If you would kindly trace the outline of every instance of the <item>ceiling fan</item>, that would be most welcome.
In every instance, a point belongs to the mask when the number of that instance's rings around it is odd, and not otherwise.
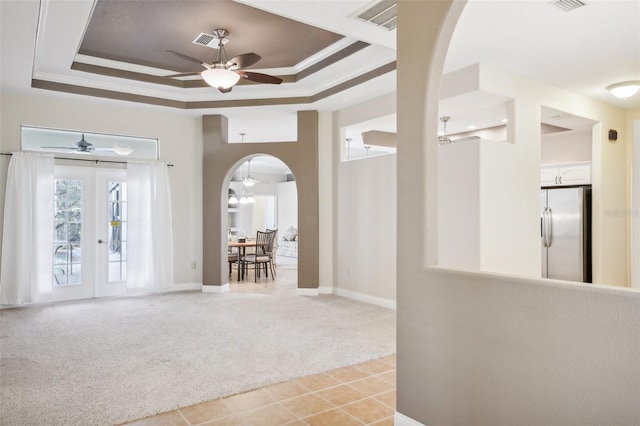
[[[274,84],[280,84],[283,80],[277,77],[264,74],[241,70],[258,62],[262,57],[254,53],[247,53],[228,59],[224,49],[225,37],[230,33],[225,29],[215,29],[213,33],[218,42],[218,53],[213,63],[209,64],[196,58],[171,50],[167,50],[167,52],[174,54],[186,60],[197,63],[203,66],[205,70],[198,72],[194,72],[175,74],[167,76],[169,78],[201,75],[207,84],[218,89],[221,93],[227,93],[231,91],[233,86],[242,78],[259,83]]]
[[[251,160],[248,160],[248,171],[247,176],[243,176],[241,179],[242,185],[245,187],[252,187],[257,183],[271,183],[268,181],[259,180],[251,176]]]
[[[64,150],[76,152],[80,153],[103,152],[112,152],[116,154],[125,156],[130,154],[134,151],[129,147],[116,145],[110,148],[97,148],[90,142],[85,139],[85,135],[83,132],[81,139],[72,146],[47,146],[42,148]]]

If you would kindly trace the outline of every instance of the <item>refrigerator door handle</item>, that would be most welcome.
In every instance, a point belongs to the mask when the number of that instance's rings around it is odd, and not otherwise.
[[[552,212],[550,208],[546,207],[543,212],[543,241],[545,247],[550,247],[552,242],[551,237],[552,228],[551,217]]]

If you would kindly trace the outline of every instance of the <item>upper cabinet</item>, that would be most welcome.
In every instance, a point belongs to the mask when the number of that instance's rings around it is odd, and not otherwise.
[[[591,163],[573,163],[571,164],[553,165],[543,166],[541,169],[541,187],[558,186],[587,185],[591,184]]]

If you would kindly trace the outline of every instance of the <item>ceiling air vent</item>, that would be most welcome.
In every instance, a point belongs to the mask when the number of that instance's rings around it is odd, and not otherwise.
[[[397,25],[397,17],[396,0],[383,0],[376,3],[371,7],[357,15],[358,18],[374,24],[378,26],[384,27],[390,30],[395,29]]]
[[[204,33],[200,33],[193,41],[193,44],[204,46],[216,49],[218,49],[218,38],[213,35],[208,34]],[[224,45],[228,42],[228,39],[222,39]]]
[[[580,0],[555,0],[548,3],[558,8],[563,11],[568,12],[576,9],[586,5],[587,4]]]

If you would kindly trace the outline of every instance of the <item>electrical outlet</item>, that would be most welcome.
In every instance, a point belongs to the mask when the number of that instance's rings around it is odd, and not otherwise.
[[[192,261],[191,264],[191,269],[195,269],[197,268],[197,264],[196,261]]]

